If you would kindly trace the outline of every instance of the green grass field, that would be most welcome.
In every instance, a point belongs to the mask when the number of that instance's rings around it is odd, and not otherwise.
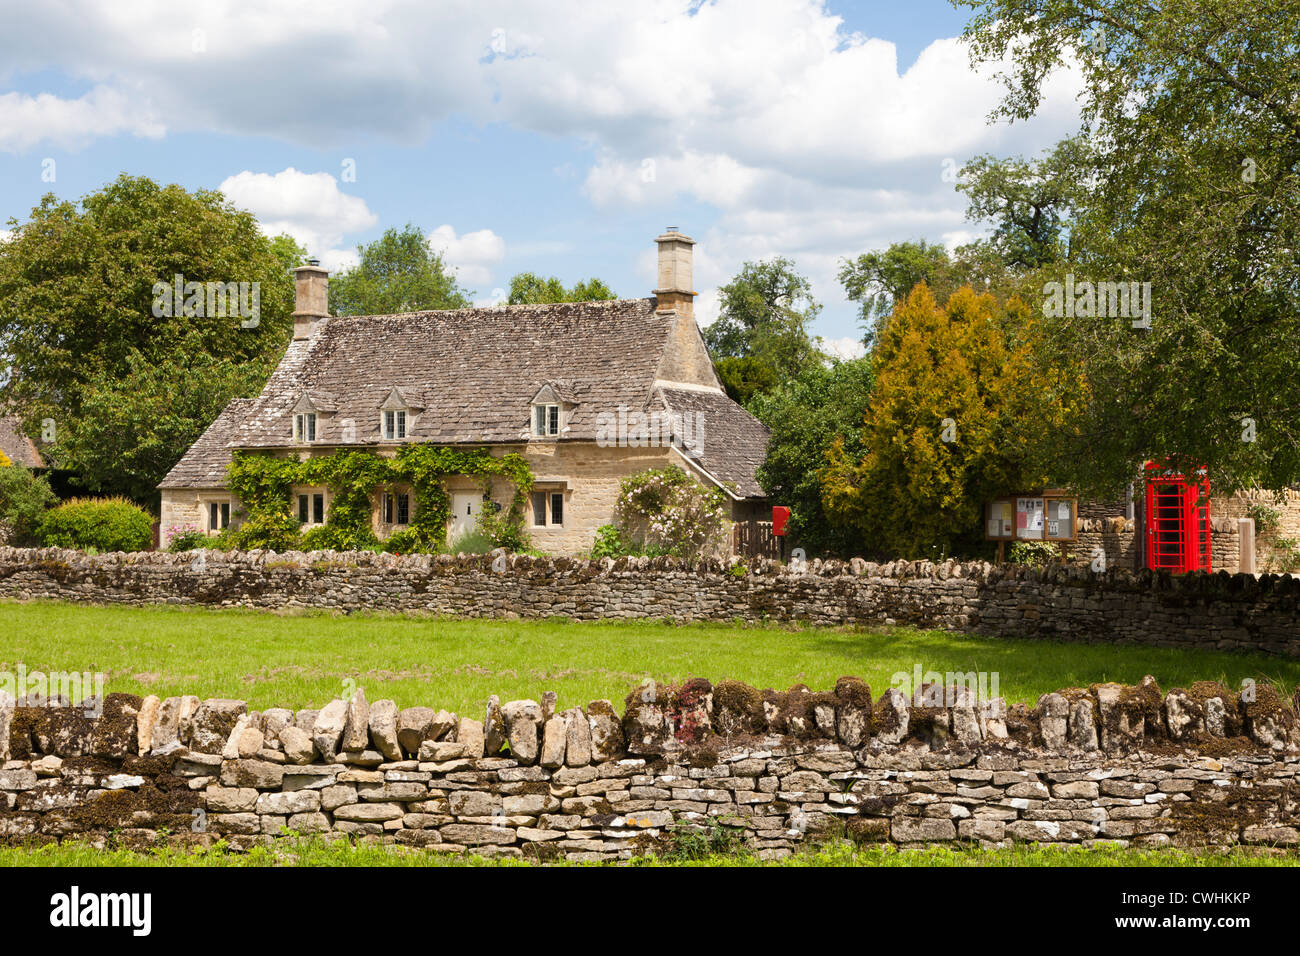
[[[1100,845],[1084,849],[1020,845],[1004,849],[959,848],[898,849],[887,846],[856,846],[843,840],[809,847],[780,861],[764,862],[745,852],[706,855],[694,858],[644,856],[618,864],[550,863],[546,866],[682,866],[715,867],[733,866],[936,867],[1221,867],[1251,866],[1300,867],[1300,856],[1282,853],[1233,851],[1138,850]],[[275,847],[257,847],[248,852],[230,852],[221,847],[197,852],[163,848],[150,852],[99,849],[75,843],[27,848],[0,848],[0,867],[35,866],[138,867],[290,867],[353,866],[422,867],[538,866],[519,859],[498,859],[307,838],[281,840]]]
[[[1044,691],[1108,680],[1133,683],[1149,672],[1167,689],[1202,679],[1220,679],[1235,687],[1243,677],[1274,680],[1289,693],[1300,679],[1300,662],[1257,655],[975,637],[909,629],[832,629],[680,625],[658,622],[581,623],[557,619],[541,621],[462,620],[374,615],[339,616],[169,607],[100,607],[66,603],[0,603],[0,671],[70,671],[106,673],[108,691],[245,698],[253,708],[321,706],[353,681],[372,700],[391,697],[401,706],[425,704],[468,714],[480,713],[488,695],[536,699],[545,689],[558,692],[561,708],[607,697],[620,704],[628,690],[646,677],[668,682],[694,676],[740,679],[757,686],[784,689],[798,682],[828,690],[842,674],[864,677],[877,695],[890,685],[894,673],[922,670],[997,673],[999,693],[1011,702],[1034,702]]]

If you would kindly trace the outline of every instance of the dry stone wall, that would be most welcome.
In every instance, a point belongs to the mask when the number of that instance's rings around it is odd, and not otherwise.
[[[768,858],[787,856],[806,841],[832,837],[905,846],[961,842],[995,845],[1014,843],[1291,847],[1300,842],[1300,755],[1294,705],[1264,685],[1244,699],[1214,682],[1162,693],[1150,677],[1137,686],[1105,684],[1044,695],[1033,708],[979,700],[961,688],[925,685],[910,699],[893,687],[875,699],[864,681],[846,676],[824,693],[797,684],[786,693],[697,678],[672,687],[646,682],[628,695],[621,715],[609,700],[558,711],[554,693],[519,702],[490,698],[480,719],[354,695],[315,709],[250,711],[242,700],[110,695],[89,707],[39,699],[0,702],[0,840],[13,844],[75,839],[99,845],[227,844],[239,850],[300,833],[448,852],[599,861],[674,850],[692,832],[725,845],[741,841]]]
[[[165,604],[417,612],[472,617],[662,618],[677,621],[798,622],[821,625],[899,624],[1005,636],[1235,650],[1300,656],[1300,578],[1288,575],[1169,574],[1112,570],[1100,574],[1073,565],[1042,570],[984,563],[814,561],[797,568],[762,559],[743,564],[703,561],[691,569],[672,557],[590,561],[562,558],[313,553],[147,553],[86,556],[75,551],[0,549],[0,599],[56,599],[136,605]]]

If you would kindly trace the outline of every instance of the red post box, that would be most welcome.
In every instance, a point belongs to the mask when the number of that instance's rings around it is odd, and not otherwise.
[[[786,526],[791,514],[790,508],[785,506],[773,506],[772,511],[772,533],[776,536],[784,536],[786,532]]]

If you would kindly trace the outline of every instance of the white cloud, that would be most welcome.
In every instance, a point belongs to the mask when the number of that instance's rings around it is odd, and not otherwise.
[[[147,101],[136,100],[119,91],[103,86],[98,86],[77,99],[67,99],[46,93],[31,96],[13,92],[0,95],[0,151],[22,152],[42,143],[70,150],[82,148],[95,139],[124,133],[154,139],[161,138],[166,130]]]
[[[696,286],[705,292],[735,273],[742,261],[780,253],[794,258],[824,302],[844,301],[835,274],[839,258],[913,237],[955,243],[975,232],[963,218],[965,200],[943,174],[976,153],[1034,153],[1077,129],[1078,72],[1065,71],[1049,80],[1040,118],[1010,126],[989,126],[985,119],[1003,94],[990,68],[971,69],[965,47],[955,38],[937,38],[902,72],[893,43],[847,30],[822,0],[646,0],[642,3],[592,5],[581,0],[521,4],[514,0],[481,0],[472,4],[411,4],[399,0],[290,2],[269,6],[247,0],[206,0],[178,18],[169,0],[111,4],[66,0],[59,4],[26,4],[8,12],[0,47],[0,63],[17,74],[54,69],[96,85],[81,101],[56,100],[34,120],[29,114],[40,97],[0,96],[0,150],[99,136],[205,130],[331,147],[372,140],[417,144],[451,116],[481,125],[498,124],[587,144],[594,159],[584,172],[561,165],[556,175],[580,177],[589,200],[607,216],[652,208],[696,235],[676,210],[685,200],[721,211],[697,248]],[[348,255],[337,244],[371,214],[329,184],[289,183],[284,189],[321,198],[276,213],[245,203],[271,228],[278,223],[327,259]],[[448,255],[471,285],[491,279],[491,239],[477,249],[451,231]],[[240,181],[237,185],[272,207],[276,187]],[[76,105],[97,96],[98,112]],[[711,309],[702,294],[697,313]]]
[[[218,188],[238,207],[253,212],[267,235],[287,233],[310,253],[319,257],[327,268],[336,269],[345,264],[356,264],[355,252],[340,248],[345,235],[369,229],[378,223],[378,218],[361,198],[343,193],[335,177],[327,173],[306,173],[290,167],[274,174],[258,173],[245,170],[224,180]]]
[[[822,351],[828,355],[843,359],[854,359],[862,357],[865,353],[865,347],[860,339],[849,337],[822,339]]]
[[[4,243],[10,241],[14,235],[14,230],[0,229],[0,243]]]
[[[472,286],[482,286],[491,282],[492,268],[505,257],[506,245],[503,239],[490,229],[483,229],[458,236],[451,224],[442,224],[428,236],[431,247],[443,254],[447,263],[456,269],[459,281]]]

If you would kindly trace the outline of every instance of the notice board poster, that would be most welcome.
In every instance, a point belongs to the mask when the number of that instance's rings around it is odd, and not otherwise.
[[[1040,498],[1026,498],[1016,498],[1016,538],[1030,540],[1042,540],[1044,536],[1044,500]]]
[[[994,539],[1014,537],[1014,522],[1012,501],[996,501],[989,504],[987,518],[986,537]]]
[[[1075,501],[1066,499],[1049,499],[1046,504],[1047,524],[1047,539],[1052,540],[1073,540],[1075,536]]]

